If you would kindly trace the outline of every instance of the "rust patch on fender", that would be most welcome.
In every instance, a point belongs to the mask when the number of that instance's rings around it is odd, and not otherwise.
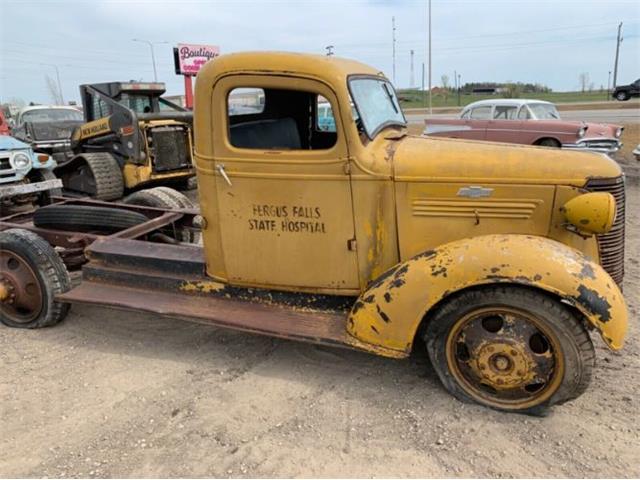
[[[588,288],[584,285],[580,285],[578,288],[579,296],[576,300],[584,305],[588,306],[592,312],[600,317],[600,321],[604,323],[608,322],[611,318],[610,309],[611,311],[611,305],[605,298],[600,296],[597,291]]]

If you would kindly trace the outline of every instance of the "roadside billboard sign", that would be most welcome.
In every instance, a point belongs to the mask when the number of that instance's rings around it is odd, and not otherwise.
[[[174,59],[176,74],[181,74],[187,76],[195,76],[203,65],[207,62],[220,54],[219,46],[190,44],[179,44],[174,50]]]

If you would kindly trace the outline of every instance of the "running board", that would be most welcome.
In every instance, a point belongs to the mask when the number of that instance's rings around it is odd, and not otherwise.
[[[200,323],[265,335],[335,346],[353,347],[346,329],[347,314],[343,313],[316,311],[304,311],[298,307],[291,307],[209,296],[199,296],[176,293],[153,289],[147,290],[85,280],[78,286],[63,294],[56,296],[56,300],[63,302],[94,305],[152,313],[166,317],[181,318]]]

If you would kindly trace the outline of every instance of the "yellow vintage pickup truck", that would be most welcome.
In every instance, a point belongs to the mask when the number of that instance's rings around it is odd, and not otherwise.
[[[393,358],[404,358],[424,345],[444,386],[456,397],[502,410],[535,413],[582,395],[591,380],[595,354],[589,330],[597,331],[609,348],[621,349],[629,316],[622,294],[624,235],[624,180],[618,164],[602,154],[411,136],[392,85],[382,73],[362,63],[333,57],[266,52],[223,55],[207,63],[197,76],[195,99],[195,150],[200,210],[177,210],[59,198],[57,204],[0,220],[0,292],[2,320],[8,326],[33,328],[56,324],[65,317],[70,303],[86,303],[151,312],[256,333],[356,349]],[[336,128],[318,128],[318,105],[329,102]],[[180,242],[179,231],[202,231],[202,246]],[[71,289],[67,269],[82,267],[82,282]],[[250,98],[251,107],[238,108],[231,99]]]

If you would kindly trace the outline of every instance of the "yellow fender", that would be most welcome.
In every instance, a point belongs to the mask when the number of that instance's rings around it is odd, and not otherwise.
[[[480,236],[452,242],[418,255],[396,266],[373,281],[355,303],[349,315],[347,326],[351,342],[354,346],[392,357],[404,357],[410,353],[414,338],[420,324],[427,313],[442,300],[453,293],[470,287],[500,283],[524,285],[552,293],[580,311],[591,325],[597,329],[609,347],[616,350],[621,348],[627,330],[628,314],[623,296],[617,285],[599,264],[592,261],[576,250],[548,238],[524,235],[504,234]]]

